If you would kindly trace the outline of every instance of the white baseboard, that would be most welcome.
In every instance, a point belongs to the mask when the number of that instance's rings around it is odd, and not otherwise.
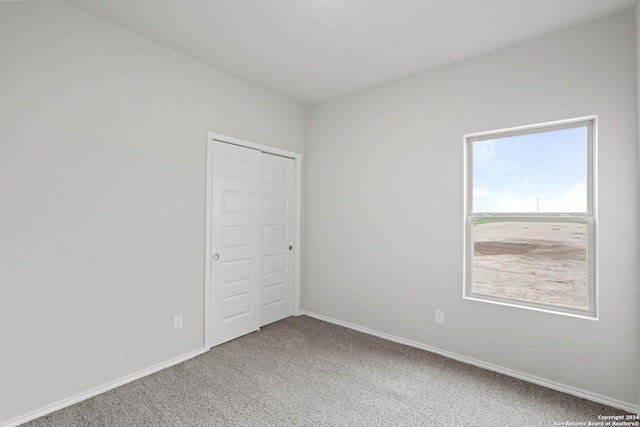
[[[636,414],[640,414],[640,406],[614,399],[584,390],[573,387],[495,365],[430,346],[353,324],[308,311],[303,311],[303,314],[321,320],[391,341],[431,352],[468,364],[536,384],[558,391],[630,412]]]
[[[159,371],[195,357],[206,352],[206,348],[201,348],[167,361],[158,364],[151,367],[113,381],[68,398],[59,401],[24,415],[0,423],[0,427],[15,427],[35,419],[80,402],[100,394],[111,390]]]

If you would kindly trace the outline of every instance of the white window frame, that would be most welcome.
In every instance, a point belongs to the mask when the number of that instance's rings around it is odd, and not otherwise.
[[[464,299],[484,302],[583,318],[598,320],[597,261],[597,243],[596,222],[597,214],[596,191],[597,115],[513,128],[468,134],[464,136],[465,196],[464,201],[465,222],[464,229],[464,278],[463,295]],[[477,293],[473,292],[473,282],[474,250],[472,228],[475,220],[526,221],[561,222],[584,221],[587,228],[587,309],[566,306]],[[472,143],[478,141],[581,127],[587,126],[587,212],[535,213],[515,213],[473,212],[473,174]]]

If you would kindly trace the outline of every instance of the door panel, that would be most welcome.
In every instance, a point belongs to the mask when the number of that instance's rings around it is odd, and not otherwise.
[[[279,214],[286,215],[288,212],[288,207],[290,200],[286,195],[270,194],[264,194],[264,212],[268,214]]]
[[[268,225],[264,225],[264,244],[271,244],[282,243],[287,244],[290,240],[288,230],[288,226],[285,224],[275,224],[271,225],[267,224]]]
[[[234,225],[236,226],[221,226],[221,232],[222,246],[226,248],[242,247],[251,246],[253,233],[253,225],[241,226]]]
[[[262,302],[264,307],[270,306],[274,304],[278,304],[286,301],[287,293],[287,285],[286,281],[281,283],[277,283],[263,288]]]
[[[222,298],[222,321],[227,322],[238,317],[251,314],[252,308],[252,292],[250,291],[243,293],[230,296],[226,298]]]
[[[212,222],[211,251],[211,346],[216,345],[259,329],[261,292],[260,287],[262,260],[262,188],[261,151],[214,141],[213,148]]]
[[[293,231],[294,163],[293,159],[262,153],[263,226],[261,230],[262,254],[262,262],[260,326],[285,318],[293,314],[293,252],[288,248],[293,242]]]

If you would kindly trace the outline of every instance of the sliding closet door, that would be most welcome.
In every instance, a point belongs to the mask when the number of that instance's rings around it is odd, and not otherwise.
[[[211,244],[209,345],[214,346],[254,331],[265,325],[293,315],[294,250],[293,246],[294,208],[294,159],[268,154],[254,149],[213,140],[212,152],[211,201]]]
[[[262,227],[263,210],[261,157],[261,151],[215,141],[213,146],[211,234],[211,313],[210,342],[212,346],[225,342],[259,329],[260,315],[260,289],[262,254]]]
[[[293,245],[294,169],[294,160],[289,158],[263,153],[262,160],[263,222],[262,269],[260,322],[261,326],[277,321],[292,315],[293,311]]]

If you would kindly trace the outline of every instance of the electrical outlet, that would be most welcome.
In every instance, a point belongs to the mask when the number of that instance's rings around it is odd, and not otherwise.
[[[173,321],[173,329],[174,331],[181,330],[183,327],[183,315],[175,315]]]
[[[435,310],[435,322],[439,324],[444,324],[444,311],[440,310]]]

